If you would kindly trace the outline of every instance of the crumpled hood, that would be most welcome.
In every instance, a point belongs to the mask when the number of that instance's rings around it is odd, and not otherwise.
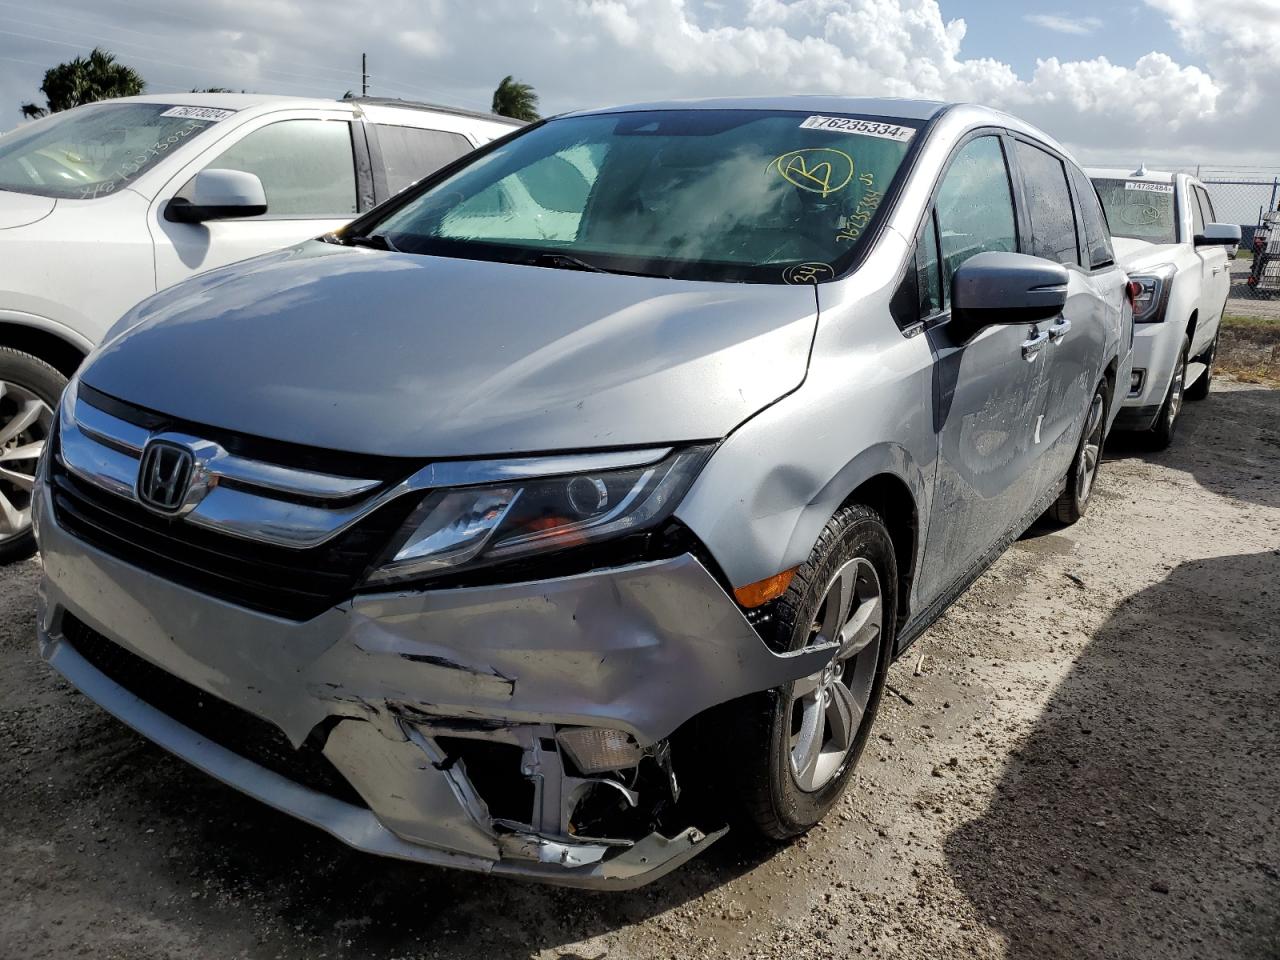
[[[47,217],[56,206],[56,200],[52,198],[16,192],[0,190],[0,230],[9,229],[28,225]]]
[[[279,440],[356,453],[433,458],[656,444],[717,438],[802,383],[817,318],[813,287],[676,281],[411,255],[313,242],[208,273],[146,300],[121,320],[82,372],[84,382],[111,396],[179,418]]]
[[[1179,244],[1158,244],[1138,239],[1114,237],[1113,244],[1118,264],[1129,273],[1133,273],[1172,261],[1179,253]]]

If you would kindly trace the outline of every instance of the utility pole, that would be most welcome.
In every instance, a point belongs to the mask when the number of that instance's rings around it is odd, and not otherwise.
[[[367,54],[362,53],[361,62],[362,86],[361,84],[362,93],[362,97],[367,97],[368,93],[368,82],[369,76],[367,72]]]

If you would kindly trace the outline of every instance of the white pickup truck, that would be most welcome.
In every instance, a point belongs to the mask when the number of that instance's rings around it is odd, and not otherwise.
[[[1230,287],[1229,258],[1233,258],[1241,236],[1239,225],[1218,223],[1205,184],[1186,174],[1151,171],[1141,168],[1132,172],[1115,169],[1088,169],[1107,216],[1119,263],[1139,286],[1134,305],[1135,338],[1131,382],[1115,424],[1118,429],[1144,432],[1157,449],[1170,445],[1183,400],[1201,400],[1208,395],[1221,318]]]

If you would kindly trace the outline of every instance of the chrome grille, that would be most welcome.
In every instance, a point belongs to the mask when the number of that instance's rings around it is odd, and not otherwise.
[[[293,620],[308,620],[351,595],[363,574],[386,547],[421,497],[421,492],[403,492],[398,483],[405,465],[360,461],[359,465],[384,478],[347,477],[226,453],[225,445],[191,437],[186,441],[202,453],[214,445],[227,456],[208,460],[220,478],[213,492],[185,517],[159,514],[141,505],[133,494],[140,453],[149,437],[176,435],[171,432],[148,430],[115,414],[130,412],[115,400],[112,415],[72,394],[65,400],[48,472],[55,518],[60,527],[94,547],[163,578],[241,606]],[[274,516],[290,516],[297,524],[290,531],[271,523]],[[270,442],[255,440],[255,448]],[[217,498],[225,491],[233,498]]]

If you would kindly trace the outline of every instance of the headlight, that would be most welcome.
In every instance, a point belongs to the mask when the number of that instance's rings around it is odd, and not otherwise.
[[[566,549],[641,530],[656,525],[670,516],[696,476],[711,448],[702,446],[678,449],[655,462],[618,469],[573,470],[576,459],[585,467],[597,456],[547,458],[545,471],[556,475],[431,491],[410,517],[385,556],[365,580],[372,584],[424,577]],[[539,473],[539,461],[522,461],[520,473],[526,476]]]
[[[1163,322],[1175,268],[1171,265],[1165,265],[1141,274],[1132,275],[1130,279],[1138,285],[1138,291],[1133,301],[1134,323]]]

